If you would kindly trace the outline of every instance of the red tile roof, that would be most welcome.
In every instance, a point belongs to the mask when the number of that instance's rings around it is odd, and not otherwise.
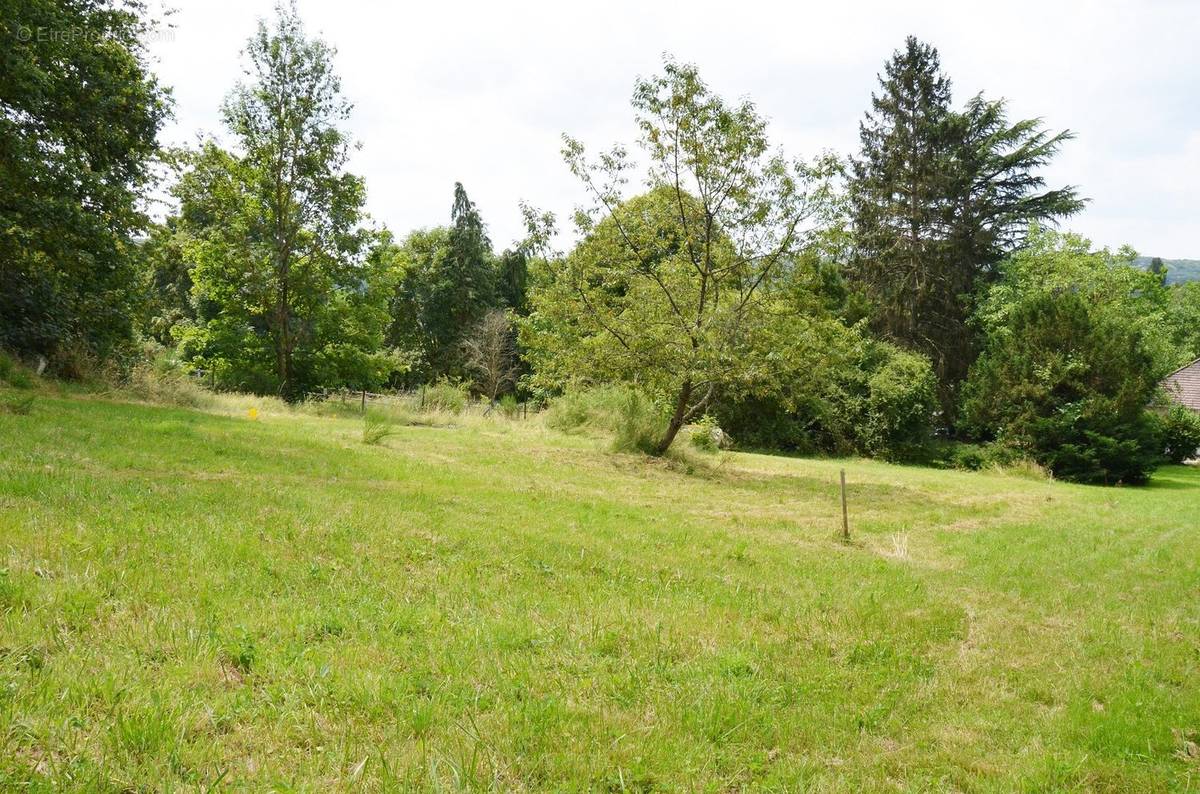
[[[1174,400],[1196,411],[1200,411],[1200,359],[1197,360],[1166,377],[1163,381],[1163,385]]]

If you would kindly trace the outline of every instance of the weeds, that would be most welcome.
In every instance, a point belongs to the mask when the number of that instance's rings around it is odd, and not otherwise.
[[[0,409],[7,413],[15,415],[27,415],[31,413],[35,400],[35,395],[31,394],[8,394],[0,398]]]
[[[568,433],[589,433],[613,436],[612,447],[613,451],[651,453],[664,432],[666,423],[663,409],[640,391],[625,386],[601,386],[566,394],[551,403],[546,422],[551,428]]]
[[[371,409],[363,416],[362,437],[363,443],[370,445],[377,445],[397,431],[393,419],[381,410]]]

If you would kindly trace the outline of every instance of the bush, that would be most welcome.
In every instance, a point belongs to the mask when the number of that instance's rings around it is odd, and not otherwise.
[[[950,468],[967,471],[976,471],[994,469],[1007,470],[1040,471],[1044,477],[1045,473],[1037,463],[1028,459],[1020,450],[998,441],[985,444],[978,444],[962,442],[948,442],[940,446],[932,462]]]
[[[867,380],[867,394],[864,413],[857,421],[859,446],[871,455],[892,460],[910,460],[923,456],[931,436],[932,418],[936,405],[936,379],[929,361],[920,355],[879,344],[879,361]]]
[[[1159,421],[1146,410],[1157,388],[1154,363],[1139,332],[1119,317],[1109,316],[1076,293],[1038,294],[1012,305],[1001,324],[991,329],[988,346],[972,368],[963,390],[963,429],[980,441],[999,439],[1028,455],[1062,479],[1095,484],[1145,483],[1160,458],[1163,447]]]
[[[442,380],[423,388],[422,410],[441,411],[455,414],[459,414],[465,409],[469,399],[467,385],[449,380]]]
[[[505,417],[511,419],[520,416],[522,407],[514,395],[510,393],[502,396],[498,402],[498,411]]]
[[[658,443],[665,433],[666,421],[662,411],[652,401],[636,390],[628,390],[619,404],[616,433],[612,445],[613,450],[619,452],[638,452],[646,454],[655,454]]]
[[[716,420],[711,415],[705,414],[700,420],[696,422],[689,436],[690,443],[695,448],[705,452],[714,452],[718,451],[717,434],[721,432]]]
[[[820,453],[840,455],[859,453],[896,461],[927,457],[936,403],[935,379],[931,365],[925,357],[870,338],[860,331],[835,324],[817,329],[815,338],[798,353],[780,357],[788,363],[780,368],[771,387],[758,393],[721,400],[713,409],[720,423],[743,447],[787,450],[805,454]]]
[[[1163,439],[1164,455],[1169,462],[1179,464],[1196,457],[1200,449],[1200,414],[1180,405],[1176,404],[1169,407],[1161,418],[1161,430]]]
[[[1052,471],[1056,477],[1076,482],[1105,485],[1122,484],[1144,484],[1161,460],[1162,438],[1160,423],[1154,414],[1145,410],[1133,421],[1102,411],[1091,411],[1073,406],[1055,416],[1036,420],[1032,425],[1034,458]]]
[[[552,401],[546,415],[548,426],[566,433],[590,432],[614,436],[613,447],[615,451],[651,452],[665,431],[666,417],[662,407],[638,390],[618,385],[605,385],[568,393]]]
[[[139,399],[149,402],[195,408],[206,408],[215,404],[214,395],[188,374],[173,365],[169,358],[163,356],[151,361],[144,361],[135,365],[126,377],[118,381],[118,388]]]

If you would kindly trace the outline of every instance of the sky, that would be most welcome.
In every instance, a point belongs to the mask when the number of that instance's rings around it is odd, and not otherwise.
[[[788,156],[810,158],[826,148],[848,155],[858,148],[858,127],[885,60],[912,34],[938,48],[958,106],[977,93],[1009,100],[1011,118],[1040,117],[1053,130],[1070,129],[1078,135],[1044,173],[1050,186],[1075,185],[1091,204],[1063,225],[1105,246],[1131,245],[1144,255],[1200,259],[1200,0],[944,2],[840,1],[834,2],[566,2],[389,2],[366,0],[297,0],[306,28],[338,49],[335,65],[354,110],[347,129],[359,145],[348,167],[366,178],[370,216],[397,234],[448,222],[455,181],[461,181],[479,208],[498,251],[523,235],[518,201],[554,211],[564,222],[586,196],[561,159],[561,135],[567,132],[593,150],[637,139],[630,102],[634,79],[659,72],[664,53],[697,65],[706,82],[729,101],[749,97],[769,120],[771,141]],[[201,133],[222,136],[219,109],[223,98],[244,74],[242,50],[260,18],[272,16],[273,0],[168,0],[175,11],[151,44],[156,72],[174,91],[175,115],[163,137],[171,144],[193,144]]]

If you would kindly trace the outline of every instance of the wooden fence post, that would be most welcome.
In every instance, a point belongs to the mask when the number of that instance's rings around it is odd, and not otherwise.
[[[844,541],[849,541],[850,537],[848,518],[846,486],[845,470],[841,468],[840,475],[841,499],[843,526],[843,531],[842,536]]]
[[[362,391],[361,401],[361,412],[365,414],[366,406],[366,392],[365,387]]]

